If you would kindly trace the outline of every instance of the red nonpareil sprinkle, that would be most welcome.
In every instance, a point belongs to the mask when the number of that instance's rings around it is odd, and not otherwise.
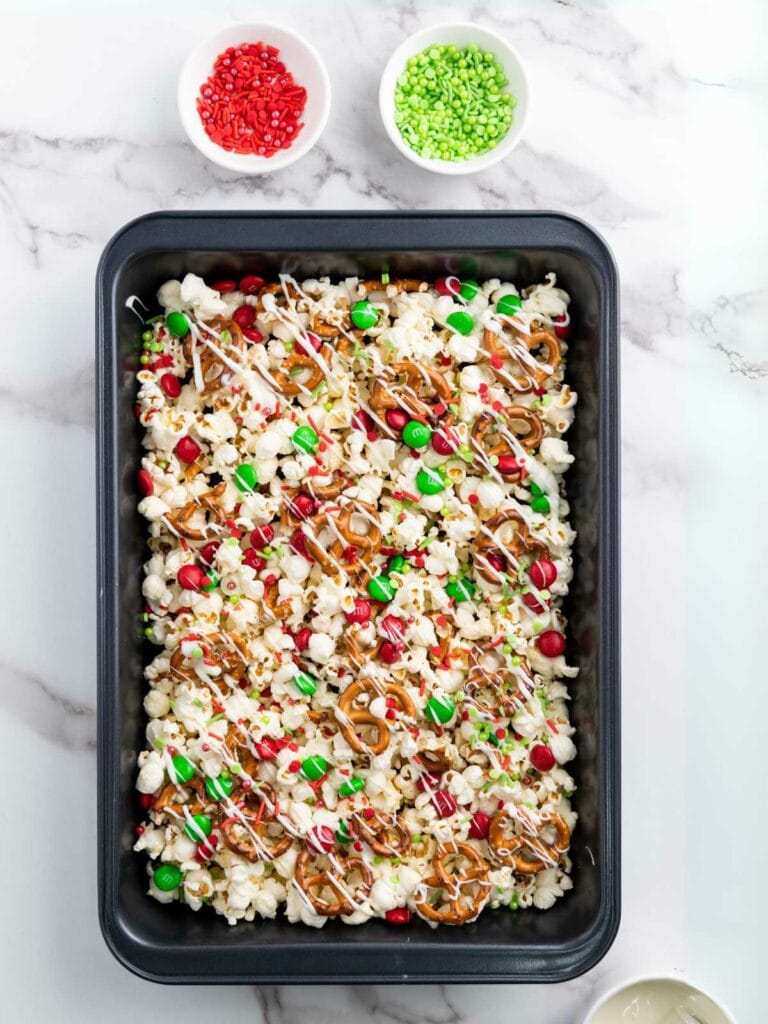
[[[289,148],[304,127],[303,116],[307,100],[307,90],[297,83],[280,58],[279,49],[259,43],[244,43],[226,50],[216,59],[211,76],[201,85],[197,102],[197,110],[206,133],[213,142],[230,152],[271,157],[280,150]],[[244,285],[260,280],[254,275],[248,275],[240,282],[241,290],[249,291]]]

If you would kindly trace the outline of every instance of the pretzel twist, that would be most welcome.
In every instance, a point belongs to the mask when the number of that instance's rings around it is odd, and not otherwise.
[[[453,759],[447,746],[433,748],[424,748],[419,750],[418,755],[421,766],[428,772],[439,774],[448,770],[453,766]]]
[[[432,860],[432,872],[422,883],[426,890],[424,896],[416,899],[416,911],[427,920],[440,924],[459,926],[474,920],[480,914],[491,892],[491,885],[488,879],[490,865],[474,847],[464,842],[457,842],[449,846],[439,847]],[[433,892],[437,894],[436,902],[429,902]]]
[[[205,790],[203,779],[197,775],[181,786],[170,781],[163,787],[151,806],[151,811],[158,814],[167,813],[179,817],[184,817],[184,807],[192,814],[202,813],[212,804]],[[189,799],[182,799],[182,793],[184,789],[192,790],[195,798]]]
[[[547,868],[556,866],[562,856],[569,848],[571,832],[568,826],[561,816],[553,812],[542,816],[539,824],[533,832],[523,831],[518,833],[515,829],[515,822],[504,810],[500,810],[492,818],[489,829],[488,842],[494,859],[502,864],[513,867],[522,874],[535,874]],[[554,839],[550,842],[542,838],[542,833],[549,828],[554,829]]]
[[[468,672],[463,689],[464,693],[469,701],[482,712],[493,717],[500,716],[511,717],[525,701],[524,695],[520,691],[516,676],[507,669],[505,659],[492,644],[489,642],[472,648],[468,657]],[[502,661],[501,667],[489,668],[482,662],[494,654]],[[530,675],[530,669],[523,659],[524,671]]]
[[[281,368],[271,374],[272,380],[277,386],[278,391],[285,397],[293,397],[302,392],[313,392],[325,378],[325,373],[315,358],[309,355],[304,355],[293,351],[283,361]],[[323,345],[317,354],[327,367],[330,366],[332,351],[331,346]],[[310,376],[300,384],[291,374],[291,370],[309,370]]]
[[[193,634],[185,639],[196,640],[203,650],[203,655],[208,664],[215,663],[221,670],[222,676],[227,675],[241,677],[247,671],[251,656],[247,643],[239,634],[229,631],[218,631],[210,634],[202,635]],[[198,678],[191,659],[184,655],[180,642],[170,657],[170,667],[177,676],[192,680]]]
[[[265,619],[271,622],[284,620],[289,617],[293,611],[291,597],[280,600],[279,588],[279,584],[276,579],[273,583],[265,584],[264,591],[264,595],[262,601],[265,613]]]
[[[372,818],[367,819],[358,814],[354,814],[349,821],[349,831],[353,838],[365,841],[375,854],[385,857],[399,857],[405,854],[410,849],[411,841],[410,832],[397,815],[378,811]]]
[[[544,435],[544,426],[536,412],[524,406],[511,406],[501,412],[495,413],[488,411],[481,414],[472,426],[471,437],[477,447],[485,453],[485,457],[518,456],[512,438],[506,435],[513,435],[525,450],[532,451],[540,445]],[[521,479],[523,467],[511,470],[498,469],[508,482],[515,482]],[[517,425],[522,422],[527,426],[527,430],[519,434]]]
[[[166,514],[165,518],[175,532],[180,536],[190,540],[203,540],[208,538],[210,534],[220,531],[228,518],[228,514],[223,507],[223,500],[227,485],[226,481],[222,481],[211,490],[201,495],[199,499],[190,501],[179,508],[171,511]],[[207,514],[204,525],[200,527],[191,526],[190,521],[200,510]]]
[[[333,917],[352,914],[369,895],[373,881],[371,871],[362,859],[340,852],[331,856],[315,854],[305,848],[298,856],[294,879],[317,914],[326,917]],[[355,881],[354,875],[359,875],[359,880]]]
[[[370,406],[377,416],[383,419],[389,410],[404,409],[412,416],[418,419],[436,419],[432,404],[449,403],[452,398],[451,388],[444,376],[433,368],[416,361],[404,360],[387,368],[387,376],[391,378],[390,382],[375,381],[370,400]],[[401,376],[405,376],[405,383],[397,393],[387,386]],[[450,425],[453,417],[444,415],[440,417],[441,424]],[[427,392],[431,402],[426,401],[423,392]]]
[[[388,720],[374,715],[370,709],[370,702],[380,696],[394,698],[404,716],[415,718],[416,711],[414,703],[405,689],[400,684],[390,683],[377,687],[371,679],[361,678],[350,684],[338,699],[338,716],[341,730],[348,744],[358,753],[379,755],[388,747],[390,740],[390,728]],[[375,730],[375,740],[368,742],[358,734],[356,727],[360,729],[369,728]]]
[[[554,332],[547,330],[537,330],[530,334],[515,331],[511,349],[505,342],[502,335],[486,328],[483,334],[483,345],[491,361],[491,369],[498,381],[520,393],[526,393],[543,384],[559,367],[562,359],[562,353],[560,343]],[[542,361],[535,358],[532,354],[535,349],[545,349],[546,356]],[[503,363],[512,363],[511,371],[505,369]]]
[[[276,798],[272,786],[260,780],[249,789],[241,789],[237,803],[238,814],[233,813],[231,803],[225,803],[220,810],[220,829],[223,840],[231,851],[253,862],[276,859],[286,852],[292,843],[292,839],[275,815]]]
[[[272,295],[276,296],[276,301],[278,305],[283,306],[287,305],[289,301],[296,301],[301,297],[301,293],[288,281],[278,281],[264,285],[256,294],[257,301],[256,306],[257,311],[261,314],[265,313],[269,315],[264,306],[263,300],[266,295]]]
[[[371,646],[365,647],[361,646],[359,635],[359,627],[345,631],[343,638],[343,642],[346,655],[353,666],[358,669],[374,660],[377,656],[380,648],[381,642],[377,640]]]
[[[310,530],[303,530],[306,541],[306,549],[326,572],[335,575],[340,568],[346,572],[353,573],[363,570],[380,549],[382,541],[382,534],[376,508],[366,502],[356,501],[355,503],[346,505],[337,512],[324,511],[319,513],[310,520]],[[318,539],[319,533],[332,519],[334,538],[329,548],[322,547]],[[368,533],[359,533],[352,527],[351,520],[354,515],[362,516],[363,512],[368,514],[363,517],[368,527]],[[354,558],[347,558],[345,553],[351,548],[356,549]]]
[[[526,522],[522,515],[514,510],[507,510],[496,514],[484,525],[493,537],[482,531],[474,540],[474,555],[473,560],[476,571],[487,581],[496,584],[500,582],[498,573],[487,562],[488,556],[492,554],[507,562],[507,551],[518,564],[524,557],[529,558],[530,562],[549,557],[549,550],[544,543],[531,535]],[[509,540],[502,543],[495,536],[497,530],[508,522],[515,526],[514,536]]]
[[[207,395],[221,388],[232,373],[231,369],[205,341],[199,341],[190,331],[184,340],[182,350],[185,361],[188,365],[193,366],[193,351],[197,350],[203,381],[202,394]],[[229,335],[229,340],[223,338],[211,338],[213,344],[236,362],[240,362],[240,356],[246,346],[246,340],[240,327],[236,322],[219,317],[215,318],[201,328],[201,333],[205,335],[207,325],[221,335],[226,331]]]

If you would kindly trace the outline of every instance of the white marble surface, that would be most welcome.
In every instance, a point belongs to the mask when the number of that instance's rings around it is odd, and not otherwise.
[[[4,5],[0,52],[0,347],[0,432],[3,448],[0,688],[3,767],[0,961],[4,983],[4,1019],[61,1022],[222,1019],[270,1024],[578,1022],[581,1008],[610,973],[682,968],[723,994],[742,1024],[762,1023],[766,826],[762,793],[766,542],[764,521],[768,371],[766,349],[768,218],[765,164],[768,134],[765,70],[768,18],[763,2],[528,0],[514,2],[284,3],[281,17],[311,34],[330,66],[336,98],[326,134],[314,153],[289,170],[265,179],[238,179],[207,164],[183,139],[174,107],[175,74],[185,54],[201,35],[225,22],[269,17],[270,6],[251,1],[107,4],[29,0]],[[563,986],[169,990],[138,981],[111,959],[98,932],[95,889],[93,333],[93,276],[99,253],[110,235],[130,217],[158,208],[356,208],[555,208],[585,217],[607,237],[619,261],[623,282],[624,913],[620,935],[605,961],[588,976]],[[530,68],[535,100],[526,140],[506,163],[476,178],[438,180],[404,162],[381,132],[374,103],[378,75],[391,48],[418,25],[466,16],[506,32]]]

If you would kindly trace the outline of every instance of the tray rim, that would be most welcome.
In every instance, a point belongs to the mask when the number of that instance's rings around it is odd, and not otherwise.
[[[615,259],[603,237],[584,221],[571,215],[550,211],[157,211],[131,220],[114,234],[102,252],[96,275],[96,433],[98,629],[97,646],[98,897],[99,924],[109,950],[129,971],[149,981],[173,984],[333,984],[553,982],[576,978],[596,965],[612,945],[620,923],[621,883],[620,846],[620,737],[619,404],[619,280]],[[108,336],[109,286],[125,263],[138,255],[177,250],[247,251],[247,246],[210,242],[216,222],[239,221],[337,222],[374,227],[402,222],[427,230],[429,223],[453,220],[478,224],[499,221],[519,234],[532,224],[545,235],[551,229],[560,239],[515,238],[515,249],[573,250],[592,264],[606,296],[601,318],[600,366],[606,394],[599,407],[598,426],[603,446],[599,516],[601,527],[600,591],[601,599],[601,657],[610,668],[611,687],[598,687],[602,739],[598,764],[604,795],[599,808],[605,855],[601,868],[601,906],[593,928],[581,940],[565,945],[552,943],[535,946],[535,956],[546,961],[546,967],[521,973],[503,962],[534,947],[440,940],[409,946],[406,935],[397,949],[409,948],[409,956],[442,964],[440,970],[382,971],[392,957],[393,943],[323,941],[281,945],[284,961],[291,963],[291,951],[306,951],[326,962],[321,973],[251,970],[245,973],[222,970],[188,973],[159,971],[151,967],[153,945],[130,933],[117,913],[118,880],[114,862],[117,855],[114,824],[119,816],[118,716],[113,699],[119,661],[106,583],[116,577],[116,477],[114,471],[116,402],[113,388],[100,386],[112,378],[116,354]],[[376,235],[344,245],[269,245],[268,251],[399,251],[445,251],[449,245],[405,244],[394,238],[386,245]],[[337,972],[335,963],[346,953],[379,968]],[[191,245],[183,233],[196,221],[209,232],[204,245]],[[228,947],[212,943],[200,953],[226,960]],[[455,251],[484,251],[499,246],[451,244]],[[459,966],[478,956],[486,962],[481,971]],[[183,953],[185,945],[161,947]]]

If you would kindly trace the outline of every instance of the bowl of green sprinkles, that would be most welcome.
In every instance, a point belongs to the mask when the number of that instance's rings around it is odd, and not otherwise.
[[[418,166],[443,174],[466,174],[484,170],[501,160],[516,146],[522,135],[529,105],[529,89],[522,63],[515,49],[497,32],[471,23],[451,23],[422,29],[405,40],[392,54],[382,74],[379,92],[380,113],[387,133],[399,151]]]

